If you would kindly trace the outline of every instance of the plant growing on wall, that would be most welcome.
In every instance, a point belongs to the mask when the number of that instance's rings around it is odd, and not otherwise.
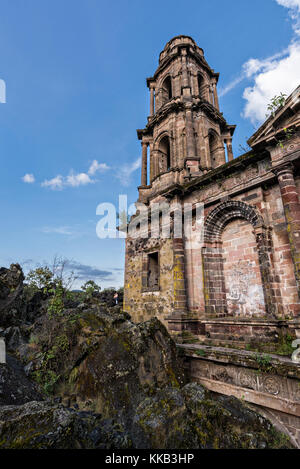
[[[284,143],[286,143],[286,141],[292,138],[295,132],[294,130],[289,128],[290,129],[284,128],[283,130],[284,134],[282,138],[278,140],[277,146],[281,147],[282,148],[284,147]]]
[[[285,94],[281,92],[280,95],[274,96],[271,100],[267,107],[267,109],[269,112],[266,116],[267,118],[271,116],[271,115],[274,117],[277,110],[280,108],[284,106],[286,99],[286,94]]]

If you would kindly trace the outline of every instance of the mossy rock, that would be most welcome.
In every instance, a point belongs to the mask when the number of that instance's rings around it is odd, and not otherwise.
[[[93,401],[92,409],[109,417],[122,414],[126,418],[134,413],[136,406],[147,396],[166,386],[181,387],[184,383],[183,370],[181,361],[178,357],[176,347],[162,323],[155,318],[140,324],[133,324],[128,314],[123,313],[116,308],[109,310],[93,307],[76,314],[71,310],[56,318],[45,317],[37,323],[32,333],[36,338],[36,349],[32,376],[38,380],[44,390],[53,395],[76,395],[78,404],[85,410],[85,401]]]
[[[21,406],[8,406],[0,407],[0,449],[100,449],[111,448],[122,449],[131,447],[131,441],[121,425],[112,421],[101,419],[101,415],[94,414],[90,412],[78,412],[72,409],[66,408],[60,405],[55,405],[45,402],[31,402]]]
[[[259,449],[282,448],[293,448],[286,436],[276,431],[269,421],[257,414],[237,399],[232,397],[216,397],[199,385],[192,383],[187,385],[180,390],[172,388],[161,390],[154,396],[145,400],[138,406],[134,419],[134,425],[132,429],[134,447],[140,448],[163,449],[175,448],[180,449]]]

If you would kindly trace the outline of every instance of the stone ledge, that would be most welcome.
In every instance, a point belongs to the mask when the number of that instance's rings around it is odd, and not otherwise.
[[[225,395],[237,397],[238,398],[257,405],[261,405],[263,399],[265,407],[272,409],[299,417],[300,417],[300,403],[297,403],[288,399],[282,398],[280,396],[268,394],[263,392],[241,387],[227,383],[219,382],[218,380],[218,390],[217,392]],[[216,392],[216,381],[211,379],[203,378],[203,377],[196,380],[198,382],[203,385],[209,390]]]
[[[240,318],[234,317],[230,318],[227,317],[223,318],[211,318],[198,319],[198,322],[202,324],[210,324],[245,325],[253,326],[257,325],[259,326],[264,325],[269,326],[285,326],[292,325],[296,327],[300,327],[300,320],[297,321],[293,320],[290,321],[285,319],[280,319],[258,318]]]
[[[270,362],[269,364],[272,369],[272,372],[280,376],[292,378],[296,379],[300,379],[300,363],[298,364],[294,362],[289,358],[273,354],[268,354],[242,350],[194,344],[177,344],[178,347],[184,350],[186,356],[195,359],[210,361],[220,363],[242,366],[256,370],[260,370],[260,364],[257,360],[257,356],[266,356],[270,357]],[[197,350],[199,353],[200,351],[205,352],[201,356],[197,354]]]
[[[296,447],[300,448],[300,388],[299,384],[300,370],[300,364],[293,363],[291,359],[275,355],[269,355],[269,361],[264,362],[257,360],[257,353],[247,351],[192,344],[178,344],[177,346],[185,353],[185,368],[189,380],[200,383],[213,392],[223,395],[234,396],[247,402],[249,406],[255,406],[257,411],[263,414],[267,412],[268,417],[277,428],[287,434],[291,439]]]

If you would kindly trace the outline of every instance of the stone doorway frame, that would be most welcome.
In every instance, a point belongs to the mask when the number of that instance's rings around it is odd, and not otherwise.
[[[265,303],[266,313],[271,316],[276,317],[281,302],[281,298],[275,297],[272,285],[274,282],[274,276],[272,271],[271,248],[268,228],[265,226],[263,218],[258,212],[256,208],[240,201],[230,200],[221,203],[207,215],[204,225],[204,245],[202,249],[203,274],[205,305],[205,311],[206,315],[216,317],[228,317],[228,310],[226,296],[224,269],[224,263],[222,241],[222,232],[227,224],[237,218],[243,219],[249,222],[253,227],[253,232],[255,237]]]

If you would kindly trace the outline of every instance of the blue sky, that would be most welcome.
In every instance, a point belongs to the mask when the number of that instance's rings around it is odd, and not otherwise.
[[[185,4],[178,1],[110,0],[0,0],[0,77],[6,85],[6,103],[0,103],[0,153],[1,157],[0,190],[2,212],[0,236],[0,265],[21,262],[26,269],[40,262],[51,261],[56,254],[72,259],[74,268],[80,276],[79,283],[93,277],[102,287],[123,285],[124,240],[99,240],[96,235],[96,206],[103,202],[117,202],[119,194],[127,194],[129,203],[135,202],[140,179],[139,160],[141,147],[135,129],[144,127],[149,110],[149,97],[145,79],[153,74],[157,66],[159,53],[170,38],[180,34],[191,35],[204,50],[207,61],[220,75],[219,88],[221,109],[230,124],[237,124],[233,149],[236,157],[241,153],[240,147],[264,118],[266,104],[273,95],[281,91],[289,93],[299,84],[300,69],[299,22],[300,0],[209,0],[191,0]],[[0,102],[4,100],[3,89],[0,85]]]

